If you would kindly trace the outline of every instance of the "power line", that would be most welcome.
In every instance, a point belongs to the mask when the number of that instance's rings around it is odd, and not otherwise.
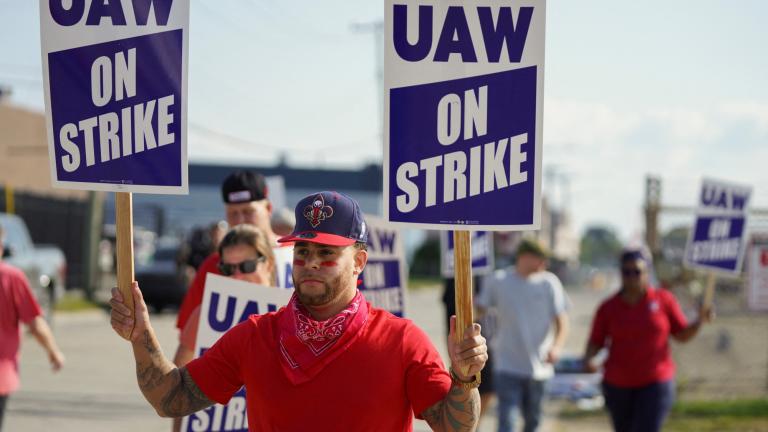
[[[189,122],[188,125],[191,129],[195,129],[203,133],[239,143],[252,147],[265,147],[271,150],[279,152],[285,152],[286,150],[299,151],[317,151],[330,152],[342,150],[359,149],[361,145],[369,142],[367,138],[363,138],[357,139],[340,144],[326,146],[322,147],[314,146],[310,148],[300,147],[289,149],[284,145],[271,145],[245,138],[240,137],[223,132],[217,131],[197,123]]]

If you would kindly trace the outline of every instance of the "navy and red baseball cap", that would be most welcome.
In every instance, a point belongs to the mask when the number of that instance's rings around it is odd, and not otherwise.
[[[367,227],[361,210],[357,202],[347,195],[333,191],[322,191],[306,196],[296,205],[295,212],[296,224],[294,230],[290,235],[280,238],[278,242],[296,242],[303,241],[334,246],[348,246],[357,242],[366,243],[368,235]]]

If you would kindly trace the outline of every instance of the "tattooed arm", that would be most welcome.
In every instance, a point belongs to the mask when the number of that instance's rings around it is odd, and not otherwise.
[[[422,416],[434,431],[444,432],[465,431],[474,431],[478,424],[480,416],[480,397],[477,389],[466,390],[456,386],[453,386],[445,398],[422,412]]]
[[[137,283],[135,281],[132,287],[135,309],[134,318],[130,315],[128,307],[124,304],[122,294],[114,287],[110,303],[112,307],[111,323],[116,332],[131,342],[135,359],[137,379],[140,389],[147,400],[162,417],[180,417],[194,413],[213,404],[198,387],[185,368],[176,368],[163,354],[150,323],[147,309]]]
[[[480,416],[480,397],[477,388],[466,389],[454,384],[446,397],[421,413],[423,417],[434,431],[443,432],[474,431],[478,424]],[[451,359],[453,373],[458,380],[464,382],[473,382],[475,374],[480,373],[488,358],[486,341],[480,333],[480,327],[477,323],[465,329],[465,337],[461,342],[457,341],[455,335],[456,317],[452,316],[450,323],[450,330],[448,344],[448,348]]]

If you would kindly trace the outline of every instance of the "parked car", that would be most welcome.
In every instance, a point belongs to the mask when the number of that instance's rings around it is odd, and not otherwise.
[[[40,305],[49,317],[57,300],[64,294],[66,283],[66,257],[58,247],[50,245],[34,245],[25,222],[19,216],[0,212],[0,223],[5,231],[4,242],[3,259],[10,264],[21,269],[27,277]]]
[[[184,265],[181,261],[181,242],[174,238],[159,238],[154,246],[154,250],[144,263],[138,262],[135,273],[135,278],[141,288],[145,301],[149,307],[156,311],[160,311],[168,306],[179,307],[186,293],[187,287]]]
[[[555,374],[548,384],[547,395],[552,399],[565,399],[577,403],[579,407],[593,409],[602,407],[603,403],[603,398],[601,389],[602,375],[600,372],[592,373],[585,371],[582,358],[570,355],[564,355],[555,365]]]

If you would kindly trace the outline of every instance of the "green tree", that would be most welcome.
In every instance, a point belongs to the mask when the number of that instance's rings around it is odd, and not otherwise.
[[[622,245],[615,232],[611,227],[605,226],[592,226],[587,229],[581,239],[580,245],[581,247],[580,260],[583,265],[587,265],[595,267],[610,267],[616,265],[616,261],[621,250]]]

